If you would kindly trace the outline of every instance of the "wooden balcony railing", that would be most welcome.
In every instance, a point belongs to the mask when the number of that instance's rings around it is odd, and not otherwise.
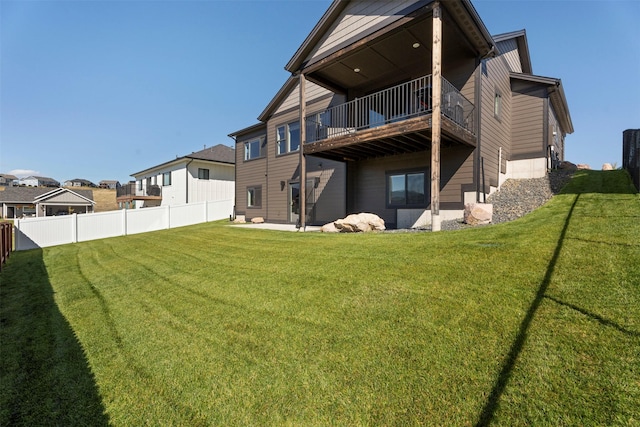
[[[333,107],[323,111],[306,116],[306,128],[307,142],[311,143],[334,137],[342,136],[415,117],[432,113],[432,94],[431,75],[428,75]],[[450,83],[443,78],[442,87],[442,114],[471,133],[475,135],[474,112],[475,106]]]

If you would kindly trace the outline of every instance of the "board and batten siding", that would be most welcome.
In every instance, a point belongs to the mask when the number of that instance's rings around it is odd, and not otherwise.
[[[499,172],[505,172],[504,161],[510,159],[511,153],[511,135],[510,128],[512,119],[511,90],[508,64],[504,58],[499,56],[486,61],[485,67],[481,67],[481,116],[480,120],[481,130],[480,153],[483,165],[478,165],[485,177],[480,176],[480,186],[484,180],[485,185],[484,192],[489,193],[491,186],[498,187],[499,183]],[[494,102],[496,93],[501,94],[501,113],[499,118],[494,115]],[[502,153],[503,164],[499,166],[500,153]]]
[[[514,84],[513,97],[512,149],[511,160],[518,160],[545,157],[544,134],[544,125],[546,89],[538,86],[532,86],[522,83],[520,84]]]
[[[220,200],[226,200],[234,198],[235,185],[234,180],[234,165],[219,164],[195,160],[188,165],[189,176],[188,199],[189,203]],[[209,170],[209,179],[207,180],[198,178],[198,171],[200,168]]]
[[[235,187],[235,211],[236,215],[245,215],[247,220],[249,220],[254,217],[266,217],[267,199],[266,201],[267,183],[266,175],[267,173],[267,157],[244,161],[244,143],[256,137],[264,136],[264,130],[260,130],[249,134],[238,136],[235,150],[236,160]],[[257,207],[247,208],[247,187],[262,186],[262,203],[261,207]]]
[[[398,0],[394,1],[382,0],[356,0],[350,2],[323,38],[319,42],[316,48],[306,57],[306,62],[314,62],[336,50],[352,43],[369,35],[375,31],[394,22],[403,17],[399,12],[418,2],[414,0]]]

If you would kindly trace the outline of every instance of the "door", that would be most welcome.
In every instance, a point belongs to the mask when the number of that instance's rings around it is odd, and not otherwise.
[[[299,219],[300,197],[300,185],[297,181],[293,183],[289,183],[288,201],[289,203],[289,222],[292,223],[297,224]]]

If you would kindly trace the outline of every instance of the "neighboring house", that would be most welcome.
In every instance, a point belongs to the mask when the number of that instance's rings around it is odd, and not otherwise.
[[[19,180],[16,176],[8,174],[0,174],[0,186],[15,186],[19,185]]]
[[[225,145],[217,145],[175,159],[130,175],[135,178],[135,185],[125,185],[117,191],[117,201],[124,207],[141,207],[175,205],[207,201],[226,200],[233,199],[234,193],[235,152],[233,148]]]
[[[68,180],[64,182],[64,186],[67,187],[91,187],[95,188],[96,186],[95,184],[88,180],[84,179],[80,179],[76,178],[77,179]]]
[[[60,187],[60,183],[52,178],[35,176],[28,176],[30,177],[23,178],[19,180],[20,185],[26,186],[37,187]]]
[[[2,218],[19,218],[33,216],[41,217],[46,216],[63,215],[75,213],[91,213],[94,211],[95,203],[92,190],[72,190],[65,188],[59,188],[53,189],[49,188],[13,187],[9,187],[0,192],[0,201]]]
[[[117,189],[121,187],[121,185],[119,181],[115,180],[101,180],[99,183],[99,188],[110,189]]]
[[[492,37],[469,0],[433,1],[347,1],[335,0],[285,67],[292,74],[258,118],[259,123],[228,135],[236,140],[236,216],[247,219],[259,216],[276,223],[322,224],[355,212],[372,212],[382,217],[389,227],[412,227],[430,224],[438,231],[442,219],[461,218],[465,203],[482,201],[506,179],[543,176],[550,166],[564,159],[564,138],[573,128],[560,79],[533,75],[525,31],[521,31]]]

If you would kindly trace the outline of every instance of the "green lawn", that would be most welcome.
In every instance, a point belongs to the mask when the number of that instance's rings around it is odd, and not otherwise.
[[[14,253],[0,276],[0,425],[339,425],[530,426],[640,425],[640,196],[634,192],[624,171],[601,172],[579,171],[565,190],[544,207],[512,223],[452,232],[360,235],[280,232],[234,228],[225,222]]]

